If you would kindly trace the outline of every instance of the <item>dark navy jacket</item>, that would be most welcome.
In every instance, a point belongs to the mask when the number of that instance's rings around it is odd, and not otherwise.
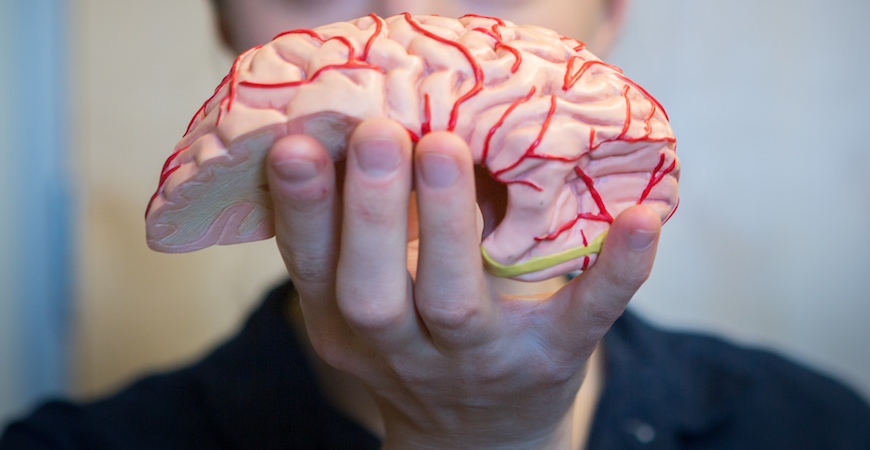
[[[292,286],[287,284],[273,291],[247,321],[241,333],[195,364],[173,372],[146,377],[113,396],[92,403],[49,401],[25,418],[8,425],[0,441],[0,450],[37,449],[163,449],[378,449],[377,439],[330,407],[319,390],[312,372],[283,312]],[[853,393],[832,380],[766,352],[741,348],[711,337],[660,331],[627,312],[605,337],[607,380],[593,425],[588,449],[870,449],[870,408]]]

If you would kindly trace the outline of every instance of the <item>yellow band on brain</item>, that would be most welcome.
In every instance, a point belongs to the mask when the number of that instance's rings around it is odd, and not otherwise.
[[[499,263],[491,257],[483,246],[481,246],[481,252],[486,269],[495,276],[509,278],[543,270],[574,259],[600,252],[605,237],[608,233],[605,231],[599,235],[586,246],[572,248],[559,253],[538,257],[534,257],[521,263],[510,265],[503,265]]]

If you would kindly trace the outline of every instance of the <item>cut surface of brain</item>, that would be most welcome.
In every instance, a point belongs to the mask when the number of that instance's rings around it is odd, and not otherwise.
[[[272,144],[287,134],[307,134],[319,140],[337,161],[344,158],[347,141],[356,124],[365,119],[385,117],[400,123],[415,141],[430,131],[448,130],[466,140],[476,163],[507,191],[507,210],[484,220],[497,223],[480,242],[486,269],[498,276],[534,281],[586,269],[594,263],[611,223],[620,212],[639,203],[652,207],[665,222],[677,209],[680,166],[674,136],[663,106],[619,69],[600,60],[576,40],[539,26],[520,26],[498,18],[469,15],[457,19],[404,14],[383,18],[373,15],[311,29],[286,31],[269,43],[243,53],[233,63],[229,73],[193,117],[185,133],[161,171],[159,185],[146,211],[147,244],[161,252],[188,252],[219,244],[235,244],[273,237],[272,205],[266,186],[265,157]]]

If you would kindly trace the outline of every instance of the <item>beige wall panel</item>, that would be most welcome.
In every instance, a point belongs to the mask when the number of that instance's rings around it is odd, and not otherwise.
[[[75,92],[73,110],[80,214],[78,224],[78,261],[77,348],[75,355],[76,390],[83,395],[105,392],[145,371],[169,367],[202,353],[235,329],[266,286],[280,279],[283,269],[272,240],[249,245],[213,248],[192,254],[172,255],[154,253],[145,246],[143,216],[146,203],[155,188],[160,169],[195,111],[226,73],[231,59],[217,47],[206,0],[152,0],[148,1],[80,0],[73,3]]]

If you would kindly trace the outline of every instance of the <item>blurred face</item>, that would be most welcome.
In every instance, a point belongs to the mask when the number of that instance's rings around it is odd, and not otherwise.
[[[608,7],[610,0],[359,0],[226,0],[222,20],[222,31],[231,48],[239,53],[256,45],[265,43],[282,31],[299,28],[310,28],[329,23],[357,18],[373,12],[383,17],[405,12],[416,14],[436,14],[448,17],[458,17],[468,13],[499,17],[520,24],[532,24],[553,29],[562,34],[586,42],[593,51],[604,52],[606,48],[596,49],[596,42],[592,41],[602,24],[609,20]]]

